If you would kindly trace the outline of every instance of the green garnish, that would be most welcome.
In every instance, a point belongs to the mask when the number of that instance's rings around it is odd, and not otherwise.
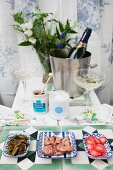
[[[16,114],[16,119],[24,119],[25,118],[25,114],[17,110],[15,111],[14,112],[15,116]]]

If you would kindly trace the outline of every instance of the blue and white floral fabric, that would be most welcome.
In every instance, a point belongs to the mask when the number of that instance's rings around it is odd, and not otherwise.
[[[8,106],[11,106],[12,103],[14,98],[16,87],[17,89],[17,83],[18,82],[14,81],[13,77],[11,77],[10,72],[10,68],[13,63],[17,62],[18,58],[19,58],[17,46],[16,34],[14,30],[11,28],[12,22],[12,20],[11,15],[13,11],[12,7],[9,3],[9,1],[7,1],[1,0],[0,3],[0,93],[1,103]]]
[[[11,25],[13,25],[13,18],[11,15],[15,12],[20,11],[29,12],[33,11],[38,2],[37,0],[31,0],[33,1],[27,0],[1,0],[0,3],[0,80],[0,103],[7,106],[11,107],[14,99],[18,84],[18,81],[14,79],[14,78],[11,74],[11,69],[14,64],[24,63],[29,61],[29,63],[32,63],[32,59],[31,61],[30,58],[34,58],[35,61],[33,62],[36,62],[35,57],[36,53],[29,48],[21,48],[17,46],[19,37],[16,32]],[[33,56],[32,57],[32,52],[35,55]]]
[[[112,52],[113,46],[113,1],[111,0],[78,0],[78,4],[77,13],[78,22],[79,30],[83,31],[87,26],[91,27],[93,30],[93,32],[88,44],[89,50],[91,51],[92,55],[92,61],[90,62],[94,63],[94,62],[98,64],[98,68],[102,70],[105,74],[106,75],[106,79],[104,84],[101,88],[97,89],[97,93],[102,103],[109,103],[113,104],[113,87],[112,89],[113,84],[113,80],[112,76],[113,72],[113,50]]]
[[[57,17],[64,21],[68,18],[73,20],[77,20],[78,30],[80,36],[86,27],[91,27],[93,30],[91,37],[88,44],[88,49],[92,54],[91,63],[98,63],[98,68],[96,69],[101,69],[105,73],[106,77],[105,83],[101,88],[97,89],[98,96],[102,103],[111,103],[113,106],[113,80],[112,76],[113,72],[113,1],[111,0],[54,0],[54,4],[52,0],[43,1],[39,0],[0,0],[0,79],[1,77],[0,84],[0,98],[4,105],[11,106],[14,96],[16,92],[17,84],[16,80],[10,75],[10,68],[14,63],[18,63],[18,60],[21,64],[24,63],[28,63],[37,62],[39,69],[39,74],[42,74],[42,69],[39,62],[38,57],[36,59],[36,53],[29,47],[18,47],[17,45],[21,40],[21,36],[14,31],[12,27],[13,21],[11,14],[18,11],[31,12],[34,10],[36,5],[40,4],[42,9],[48,12],[54,12]],[[68,11],[67,9],[68,6]]]

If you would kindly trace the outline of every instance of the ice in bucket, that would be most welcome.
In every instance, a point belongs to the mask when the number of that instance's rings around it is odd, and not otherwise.
[[[69,97],[68,93],[62,90],[56,90],[58,91],[54,91],[50,93],[49,98],[49,113],[51,117],[58,120],[65,119],[67,116],[68,118],[69,110]]]

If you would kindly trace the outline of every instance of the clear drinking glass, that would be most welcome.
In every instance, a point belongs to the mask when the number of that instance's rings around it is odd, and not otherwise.
[[[75,83],[79,86],[85,89],[86,91],[86,110],[89,110],[89,97],[90,91],[100,87],[104,82],[105,80],[105,74],[101,71],[93,69],[77,69],[79,70],[75,70],[73,76]],[[90,122],[90,117],[89,120]]]
[[[58,90],[50,92],[49,99],[49,113],[50,117],[56,120],[57,120],[57,125],[60,129],[61,132],[62,130],[62,128],[60,126],[60,121],[68,117],[69,115],[69,96],[67,92],[63,90]]]
[[[20,102],[19,100],[19,103],[22,103],[20,104],[25,106],[28,105],[30,101],[29,100],[27,94],[27,90],[26,92],[27,88],[27,83],[28,79],[29,79],[35,76],[38,69],[37,66],[27,67],[20,67],[17,65],[18,66],[14,66],[16,65],[12,66],[11,73],[13,77],[22,82],[23,88],[23,93],[22,95],[23,97]]]

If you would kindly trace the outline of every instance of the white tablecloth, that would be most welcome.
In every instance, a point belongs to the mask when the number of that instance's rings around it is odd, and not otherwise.
[[[23,91],[23,87],[22,82],[20,82],[17,92],[12,108],[14,110],[20,110],[24,112],[28,113],[28,114],[33,116],[36,117],[36,120],[33,120],[36,125],[38,125],[53,126],[57,125],[57,121],[53,119],[49,116],[49,112],[45,114],[42,114],[42,115],[34,113],[32,106],[32,102],[27,107],[22,107],[22,106],[19,102],[22,98],[24,93]],[[40,77],[36,78],[34,78],[30,79],[27,83],[27,94],[29,99],[32,99],[32,92],[36,89],[41,89],[44,84],[41,82],[42,78]],[[92,104],[95,108],[95,106],[100,106],[101,104],[97,96],[94,91],[91,91],[90,96]],[[83,108],[83,109],[87,108],[84,106],[70,106],[70,113],[68,114],[76,113],[77,109],[79,112],[79,109]],[[60,121],[59,124],[63,126],[64,125],[71,125],[75,124],[71,122],[65,119],[65,120]]]

